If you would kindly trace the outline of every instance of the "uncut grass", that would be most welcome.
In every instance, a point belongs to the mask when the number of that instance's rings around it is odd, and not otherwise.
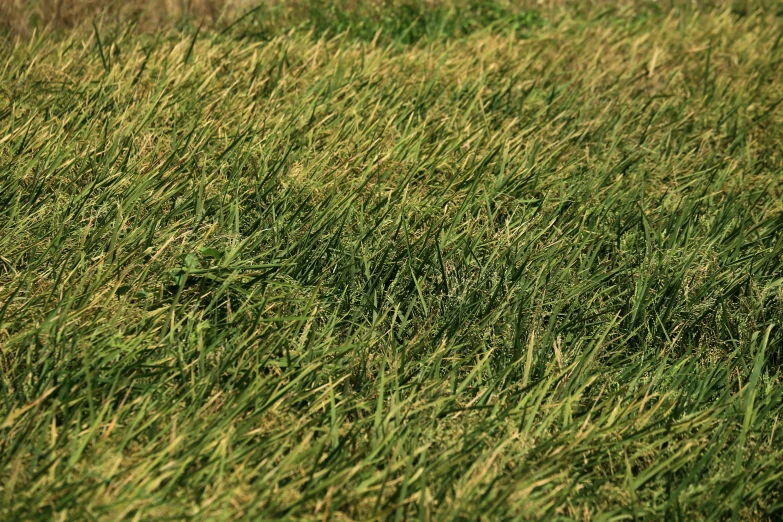
[[[375,0],[368,1],[344,0],[276,0],[261,2],[249,0],[88,0],[3,0],[0,4],[0,31],[13,36],[29,36],[33,31],[66,29],[89,23],[95,18],[133,20],[134,30],[153,31],[163,26],[198,27],[225,30],[230,27],[239,29],[234,35],[269,40],[292,29],[311,30],[317,37],[327,33],[333,35],[349,31],[352,37],[371,41],[381,35],[391,36],[399,43],[412,43],[424,37],[432,38],[463,35],[494,24],[510,26],[522,32],[538,23],[543,6],[530,1],[514,2],[507,0]],[[552,14],[557,12],[559,2],[547,9]],[[655,5],[643,10],[660,10]]]
[[[766,10],[739,16],[727,10],[639,17],[633,12],[563,17],[524,36],[509,21],[462,37],[376,40],[293,31],[259,42],[241,23],[224,33],[183,30],[138,34],[116,24],[4,43],[0,111],[0,357],[2,395],[0,501],[5,519],[224,519],[443,520],[659,518],[775,519],[783,509],[781,345],[782,287],[781,128],[780,20]]]

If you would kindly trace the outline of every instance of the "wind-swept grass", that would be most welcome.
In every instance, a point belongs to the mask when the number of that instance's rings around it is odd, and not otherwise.
[[[419,14],[404,28],[398,19],[357,14],[370,3],[325,19],[303,10],[275,33],[255,12],[209,29],[190,22],[143,33],[130,23],[87,22],[70,31],[52,30],[2,40],[0,68],[0,512],[3,520],[275,520],[386,520],[697,519],[776,520],[783,512],[783,332],[783,73],[783,24],[774,9],[692,8],[577,6],[527,10],[497,6],[435,30]]]

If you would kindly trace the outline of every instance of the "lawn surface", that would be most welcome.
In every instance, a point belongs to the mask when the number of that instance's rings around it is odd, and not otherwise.
[[[780,4],[732,2],[541,5],[480,1],[321,2],[268,2],[255,10],[181,16],[151,28],[148,14],[43,24],[38,14],[3,28],[0,43],[0,517],[4,520],[694,520],[779,520],[783,513],[783,28]]]

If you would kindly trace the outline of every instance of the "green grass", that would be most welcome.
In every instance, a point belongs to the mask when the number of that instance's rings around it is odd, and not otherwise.
[[[207,28],[189,19],[152,32],[100,18],[69,30],[53,29],[0,41],[0,518],[7,520],[777,520],[783,515],[783,124],[783,21],[774,9],[641,5],[607,9],[607,3],[544,8],[473,2],[464,17],[448,2],[397,16],[389,4],[344,3],[308,11],[302,4],[275,4]]]

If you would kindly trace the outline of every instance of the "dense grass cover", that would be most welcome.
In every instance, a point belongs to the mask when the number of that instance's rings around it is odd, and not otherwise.
[[[783,332],[783,31],[776,9],[742,10],[733,5],[611,8],[601,4],[537,8],[474,2],[462,12],[443,2],[411,15],[375,3],[290,10],[267,7],[207,27],[192,18],[151,31],[102,19],[3,39],[0,49],[0,513],[2,520],[296,520],[779,519],[783,513]]]

